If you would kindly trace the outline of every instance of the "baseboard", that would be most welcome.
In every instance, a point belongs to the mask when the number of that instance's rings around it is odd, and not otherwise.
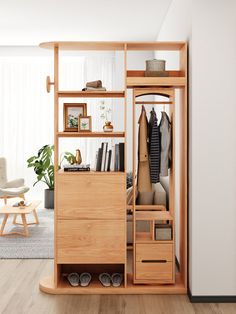
[[[191,303],[236,303],[236,295],[228,296],[193,296],[190,290],[188,288],[188,296]]]

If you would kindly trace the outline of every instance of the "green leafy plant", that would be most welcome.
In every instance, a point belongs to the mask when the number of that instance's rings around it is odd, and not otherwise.
[[[34,156],[30,157],[27,161],[29,169],[31,167],[33,167],[37,176],[37,180],[34,184],[33,186],[35,186],[39,181],[43,182],[47,185],[49,189],[54,189],[54,166],[53,159],[54,149],[54,145],[45,145],[40,149],[39,150],[37,156]],[[69,152],[64,152],[66,153],[62,153],[60,160],[59,168],[61,168],[62,163],[65,159],[66,160],[71,164],[73,164],[76,160],[74,155],[73,154]]]

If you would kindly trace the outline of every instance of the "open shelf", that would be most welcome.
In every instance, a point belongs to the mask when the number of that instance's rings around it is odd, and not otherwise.
[[[170,42],[156,42],[158,41],[150,42],[141,42],[133,41],[129,42],[105,41],[94,42],[84,41],[57,41],[55,42],[45,42],[40,44],[41,48],[49,49],[53,49],[57,47],[61,50],[84,50],[88,51],[90,50],[111,51],[118,50],[123,50],[127,47],[127,50],[156,50],[179,51],[184,47],[186,43],[181,41]]]
[[[90,176],[97,175],[104,175],[113,176],[113,175],[117,176],[122,175],[122,176],[126,175],[125,172],[119,171],[97,171],[93,170],[87,171],[81,171],[75,172],[64,171],[63,169],[59,169],[57,172],[58,175],[92,175]]]
[[[135,210],[138,211],[166,211],[166,207],[163,205],[135,205]],[[133,210],[133,205],[128,205],[125,207],[129,210]]]
[[[173,216],[167,211],[139,211],[141,212],[136,212],[135,217],[136,220],[173,220]]]
[[[186,85],[187,81],[185,77],[128,77],[127,76],[126,81],[127,88],[144,87],[153,86],[157,87],[158,86],[162,86],[173,87],[178,88],[187,86]]]
[[[117,137],[117,138],[121,137],[125,137],[125,132],[58,132],[57,135],[59,137],[83,137],[100,138],[113,138]]]
[[[88,98],[124,98],[125,96],[125,92],[123,91],[58,91],[57,96],[63,98],[75,97]]]
[[[151,233],[147,232],[136,232],[136,243],[154,243],[158,244],[162,243],[161,244],[165,243],[166,244],[173,244],[173,240],[156,240],[152,239]]]
[[[120,287],[116,288],[110,287],[104,288],[106,287],[97,287],[92,285],[84,288],[80,287],[76,288],[69,285],[63,285],[63,282],[59,284],[56,288],[54,284],[53,276],[43,278],[40,282],[40,290],[47,293],[52,294],[72,294],[70,295],[77,294],[115,294],[113,295],[122,294],[156,294],[186,294],[187,290],[186,286],[181,277],[179,273],[176,273],[176,280],[175,284],[171,285],[155,284],[157,285],[141,285],[133,284],[133,276],[129,273],[127,276],[127,287]]]

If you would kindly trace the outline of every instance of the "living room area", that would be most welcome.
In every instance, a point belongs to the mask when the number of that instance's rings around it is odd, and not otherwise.
[[[232,314],[236,311],[235,250],[235,199],[236,151],[232,139],[235,129],[234,79],[236,68],[235,4],[234,0],[218,1],[161,0],[106,2],[65,0],[36,2],[11,0],[0,4],[0,125],[0,314],[60,313],[141,313],[207,313]]]

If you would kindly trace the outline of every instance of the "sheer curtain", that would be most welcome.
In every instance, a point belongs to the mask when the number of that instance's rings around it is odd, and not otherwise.
[[[32,169],[28,169],[26,161],[29,157],[36,154],[39,149],[44,145],[53,143],[53,92],[46,94],[45,82],[46,76],[50,74],[53,78],[53,58],[49,56],[0,56],[0,156],[7,157],[8,167],[8,178],[13,179],[19,177],[24,177],[27,185],[31,188],[28,193],[28,197],[43,199],[43,190],[47,187],[40,183],[34,187],[32,187],[36,177]],[[101,79],[107,89],[113,89],[114,69],[114,56],[111,52],[99,55],[92,54],[87,57],[82,55],[76,56],[62,56],[60,70],[60,89],[74,90],[78,90],[82,89],[87,81],[92,80]],[[93,162],[97,148],[100,144],[100,140],[92,139],[88,141],[83,139],[60,139],[60,152],[67,151],[75,152],[77,148],[81,149],[83,160],[85,162]],[[60,99],[59,112],[59,124],[60,130],[63,130],[63,103],[69,102],[74,103],[83,102],[87,102],[87,107],[88,115],[92,115],[92,122],[93,130],[102,130],[103,122],[100,117],[101,113],[98,109],[101,99],[70,99]],[[111,100],[104,99],[106,107],[114,108]]]

